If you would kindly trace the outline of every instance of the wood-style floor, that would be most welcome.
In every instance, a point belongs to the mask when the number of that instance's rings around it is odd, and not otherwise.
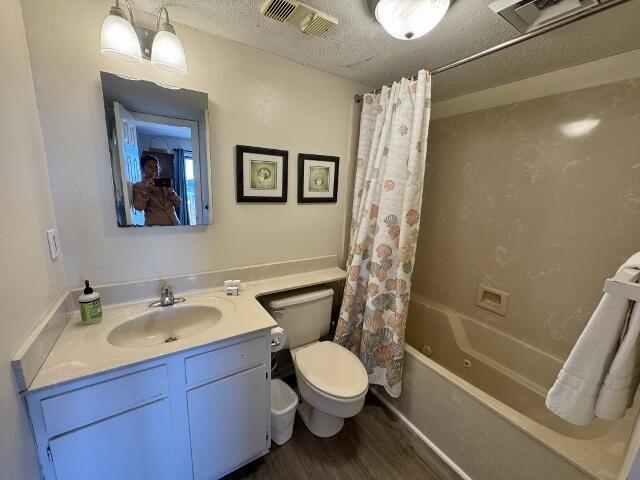
[[[351,419],[347,419],[341,432],[335,436],[327,439],[315,437],[307,429],[298,415],[296,419],[293,436],[289,442],[280,447],[274,444],[269,454],[226,477],[225,480],[256,479],[272,479],[276,480],[301,479],[378,479],[460,480],[459,476],[419,439],[394,415],[373,396],[369,394],[363,411]]]

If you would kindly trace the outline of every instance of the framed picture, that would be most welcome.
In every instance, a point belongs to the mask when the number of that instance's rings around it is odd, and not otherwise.
[[[319,203],[324,202],[333,203],[337,202],[337,198],[339,167],[339,157],[299,153],[298,158],[298,203]]]
[[[287,202],[288,163],[288,151],[241,145],[236,145],[236,194],[237,202]]]

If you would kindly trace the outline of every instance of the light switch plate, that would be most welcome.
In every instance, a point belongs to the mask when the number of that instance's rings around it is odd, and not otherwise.
[[[46,230],[49,249],[50,257],[52,261],[58,258],[60,253],[59,248],[58,242],[57,233],[55,229]]]

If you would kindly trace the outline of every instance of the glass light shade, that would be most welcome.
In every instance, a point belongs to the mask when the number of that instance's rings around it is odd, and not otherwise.
[[[375,11],[375,15],[377,20],[390,35],[398,39],[405,40],[409,40],[416,39],[423,36],[435,28],[442,19],[449,8],[450,0],[380,0],[376,6]]]
[[[172,90],[180,90],[181,88],[181,87],[159,82],[153,82],[157,85],[163,88],[169,89]]]
[[[165,30],[161,30],[156,33],[152,46],[151,61],[152,66],[160,70],[166,71],[183,75],[187,73],[186,57],[181,43],[179,39],[174,33]]]
[[[103,22],[101,30],[101,53],[111,58],[133,63],[143,63],[140,45],[137,36],[133,27],[126,19],[116,15],[110,14]]]

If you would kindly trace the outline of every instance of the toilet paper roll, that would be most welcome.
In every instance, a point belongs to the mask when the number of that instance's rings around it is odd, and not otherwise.
[[[281,327],[275,327],[271,329],[271,351],[276,352],[281,350],[285,348],[286,342],[286,337],[284,331]]]

